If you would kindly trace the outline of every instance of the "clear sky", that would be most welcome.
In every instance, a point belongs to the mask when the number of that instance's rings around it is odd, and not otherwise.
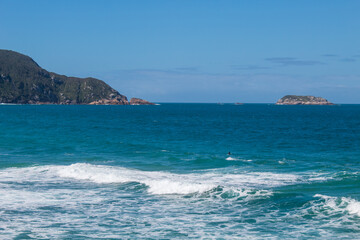
[[[82,1],[0,0],[0,48],[14,50],[30,56],[43,68],[61,74],[80,77],[92,76],[104,80],[121,93],[129,97],[138,97],[157,102],[273,102],[287,94],[312,95],[324,97],[331,101],[339,103],[360,103],[360,0],[289,0],[207,1],[193,0],[141,1],[137,0],[119,1]]]

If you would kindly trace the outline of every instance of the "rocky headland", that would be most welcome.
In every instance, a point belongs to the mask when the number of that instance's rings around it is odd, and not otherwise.
[[[322,97],[306,96],[288,95],[287,95],[277,101],[276,104],[277,105],[335,105]]]
[[[139,98],[131,98],[130,103],[130,105],[155,105],[155,104]]]
[[[25,55],[9,50],[0,50],[0,103],[25,104],[80,104],[103,105],[128,105],[132,103],[128,101],[126,96],[121,94],[117,91],[101,80],[93,78],[82,78],[70,77],[47,71],[39,66],[33,59]],[[146,105],[150,105],[148,101],[142,100]],[[142,101],[136,101],[136,105],[140,105]]]

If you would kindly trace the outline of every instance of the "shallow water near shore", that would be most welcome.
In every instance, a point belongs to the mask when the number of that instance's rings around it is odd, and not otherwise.
[[[359,239],[360,232],[360,105],[310,106],[279,106],[267,104],[224,105],[210,104],[163,104],[156,106],[110,106],[0,105],[0,239],[160,239],[208,238],[231,239],[281,239],[285,238],[318,239]]]

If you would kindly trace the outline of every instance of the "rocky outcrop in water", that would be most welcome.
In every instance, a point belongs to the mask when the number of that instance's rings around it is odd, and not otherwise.
[[[103,81],[93,78],[83,78],[69,77],[46,71],[37,64],[34,60],[27,56],[13,51],[5,50],[0,50],[0,103],[27,104],[100,104],[123,105],[128,105],[129,103],[126,96],[122,95]]]
[[[130,103],[130,105],[155,105],[155,104],[139,98],[131,98]]]
[[[325,99],[321,97],[307,96],[287,95],[280,99],[276,102],[276,105],[334,105],[334,104]]]
[[[89,105],[129,105],[129,102],[126,100],[122,98],[115,95],[111,96],[109,97],[111,98],[97,100],[97,101],[90,102]]]

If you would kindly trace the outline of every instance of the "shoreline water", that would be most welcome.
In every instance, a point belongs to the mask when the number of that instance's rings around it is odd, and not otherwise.
[[[257,239],[302,238],[333,239],[356,238],[360,232],[360,194],[355,190],[359,188],[360,134],[360,105],[275,107],[267,104],[246,104],[239,106],[228,104],[165,104],[155,107],[89,107],[77,105],[66,107],[45,105],[41,107],[23,105],[2,107],[0,113],[0,203],[0,238],[59,238],[93,239],[104,238],[169,238],[173,239],[194,238],[232,238]]]

